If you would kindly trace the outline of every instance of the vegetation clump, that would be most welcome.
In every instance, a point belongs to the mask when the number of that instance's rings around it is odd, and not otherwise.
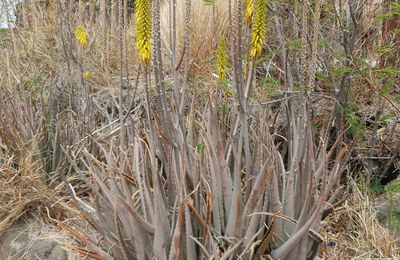
[[[35,217],[68,233],[75,242],[63,245],[78,257],[86,256],[96,259],[313,259],[320,256],[329,259],[400,257],[394,235],[377,220],[374,196],[399,193],[398,168],[400,145],[398,93],[398,61],[392,57],[399,52],[397,25],[398,4],[388,1],[345,0],[332,5],[319,0],[305,1],[250,0],[198,0],[172,1],[150,0],[59,1],[24,1],[18,6],[17,21],[13,25],[11,7],[5,0],[0,5],[9,23],[0,33],[0,231],[4,231],[19,219]],[[392,210],[388,217],[394,228],[398,226],[398,212]]]

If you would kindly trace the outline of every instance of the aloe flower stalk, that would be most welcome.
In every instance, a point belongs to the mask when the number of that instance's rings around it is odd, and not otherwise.
[[[137,48],[140,58],[140,60],[149,65],[151,58],[151,25],[150,4],[150,0],[137,0],[136,3],[135,26],[136,26],[136,42]]]
[[[265,41],[267,24],[267,0],[256,0],[255,12],[255,16],[253,25],[252,30],[252,34],[250,56],[253,57],[258,57],[261,55],[263,42]]]

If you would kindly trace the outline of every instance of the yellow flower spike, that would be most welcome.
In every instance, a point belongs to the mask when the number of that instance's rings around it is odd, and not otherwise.
[[[232,92],[230,86],[227,86],[225,92],[226,97],[228,97],[228,98],[232,96]]]
[[[189,125],[190,121],[189,115],[187,115],[185,121],[185,130],[188,130],[189,129]]]
[[[228,57],[227,52],[226,43],[225,39],[221,36],[220,35],[219,42],[217,52],[217,62],[218,76],[219,80],[225,80],[226,78],[226,69],[228,65]],[[226,97],[231,97],[232,93],[230,88],[227,84],[225,88],[225,93]]]
[[[242,59],[243,63],[242,61],[243,69],[243,76],[246,76],[247,75],[248,59],[246,54],[244,54]]]
[[[223,37],[220,37],[219,42],[217,53],[217,63],[218,75],[219,79],[223,80],[226,79],[226,67],[228,62],[227,57],[227,51],[225,41]]]
[[[267,0],[256,0],[255,12],[255,16],[253,25],[252,30],[252,35],[250,55],[252,57],[258,57],[261,55],[263,42],[265,41],[267,25]]]
[[[149,64],[151,60],[151,23],[150,4],[150,0],[137,0],[136,3],[135,26],[136,26],[136,41],[137,49],[139,54],[140,60],[147,64]]]
[[[248,26],[250,26],[251,23],[253,18],[253,1],[255,0],[247,0],[246,7],[245,17],[245,21]]]
[[[82,25],[78,25],[76,29],[76,38],[78,42],[81,46],[82,48],[86,48],[87,47],[88,39],[87,35],[83,26]]]
[[[88,80],[90,76],[90,72],[88,71],[84,71],[83,74],[83,78],[84,80]]]

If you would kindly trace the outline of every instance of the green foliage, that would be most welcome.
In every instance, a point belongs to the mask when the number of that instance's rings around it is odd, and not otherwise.
[[[388,219],[387,218],[388,225],[390,228],[398,232],[400,232],[400,213],[393,207],[395,206],[391,206],[389,210]]]
[[[329,44],[329,39],[327,37],[323,37],[319,39],[318,43],[318,47],[320,48],[324,48],[328,46]]]
[[[384,190],[384,188],[380,181],[381,180],[371,180],[368,187],[368,191],[371,193],[382,193]]]
[[[216,0],[203,0],[204,4],[208,5],[212,5],[215,4]]]
[[[208,65],[212,65],[216,64],[216,61],[212,60],[205,60],[204,59],[203,64]]]
[[[400,232],[400,213],[398,207],[398,202],[396,201],[390,205],[388,215],[387,223],[389,227],[397,232]],[[400,180],[394,180],[390,182],[385,186],[385,191],[388,193],[399,193],[400,191]]]
[[[272,96],[277,96],[281,94],[280,87],[280,81],[270,76],[268,76],[260,81],[263,91],[268,94]]]
[[[365,133],[366,127],[365,122],[361,117],[356,114],[357,108],[357,102],[350,102],[350,103],[342,107],[342,112],[345,118],[346,126],[348,130],[349,133],[355,136],[361,136]]]
[[[319,81],[320,81],[325,84],[329,83],[330,82],[330,78],[327,76],[321,71],[316,71],[315,75],[318,80]]]
[[[154,87],[149,88],[149,95],[152,99],[153,98],[157,96],[157,91],[156,86],[152,86]]]
[[[393,85],[391,84],[387,84],[379,91],[379,95],[382,96],[384,96],[390,94],[393,90]]]
[[[40,76],[37,76],[29,80],[24,81],[24,85],[27,90],[31,91],[31,96],[30,94],[29,99],[33,107],[36,107],[40,105],[41,99],[41,93],[45,93],[44,97],[46,97],[46,93],[48,94],[48,89],[51,87],[45,84],[45,80]],[[42,101],[46,103],[41,105],[47,105],[48,100],[46,99],[48,98],[44,98]]]
[[[396,180],[398,179],[394,180],[390,182],[386,185],[385,184],[384,190],[389,193],[396,193],[400,192],[400,180]]]
[[[226,79],[218,79],[218,83],[226,87],[229,87],[230,81]]]
[[[217,106],[216,109],[217,112],[220,113],[227,113],[228,111],[228,110],[227,106],[223,105],[219,106]]]
[[[7,41],[8,39],[9,34],[8,29],[4,28],[0,28],[0,43],[3,42]]]
[[[385,123],[390,120],[396,118],[396,115],[395,114],[387,113],[388,114],[384,114],[380,117],[378,122],[381,123]]]
[[[350,67],[340,64],[341,65],[337,65],[334,69],[332,73],[333,76],[336,77],[341,77],[348,73],[352,73],[354,70]]]
[[[377,54],[384,54],[389,53],[393,51],[393,47],[386,45],[382,45],[384,46],[380,46],[374,49],[373,52]]]
[[[295,50],[300,49],[301,45],[301,38],[296,38],[298,39],[288,40],[287,41],[287,48],[290,50]]]
[[[352,112],[348,112],[347,114],[346,112],[346,123],[348,124],[349,128],[349,132],[354,135],[358,135],[362,133],[364,133],[365,128],[365,124],[363,120]]]
[[[400,14],[400,4],[395,2],[396,1],[392,1],[391,4],[391,12],[380,14],[382,15],[378,15],[374,18],[374,22],[377,23],[379,23],[386,20],[394,18],[395,19],[399,18]]]
[[[375,71],[376,73],[383,74],[383,76],[387,76],[392,74],[396,74],[400,73],[400,68],[392,66],[385,66],[387,67],[376,69]]]
[[[379,179],[374,179],[367,181],[366,175],[367,175],[364,171],[357,173],[358,177],[358,181],[357,179],[358,187],[363,191],[372,194],[380,194],[384,192],[384,187]]]
[[[164,87],[165,91],[172,91],[174,88],[174,84],[172,82],[168,81],[164,81],[162,85]]]
[[[367,184],[366,178],[364,172],[359,172],[358,175],[358,182],[360,186],[361,189],[366,191],[370,193],[376,193],[380,194],[385,192],[390,194],[391,193],[399,193],[400,191],[400,180],[397,179],[392,181],[385,185],[382,185],[382,183],[380,179],[374,179],[370,180]]]
[[[41,82],[42,84],[43,78],[40,76],[38,76],[30,80],[25,81],[25,85],[32,86],[36,86],[40,84]]]
[[[390,13],[384,13],[379,15],[375,17],[374,18],[374,23],[379,23],[386,20],[390,19],[392,16],[392,14]]]
[[[277,49],[273,51],[271,51],[269,52],[264,55],[262,59],[260,59],[260,62],[266,62],[271,61],[272,58],[277,54],[278,54],[277,52],[281,51]]]
[[[381,193],[385,192],[390,194],[391,193],[399,193],[400,191],[400,180],[394,180],[385,185],[382,185],[381,180],[377,179],[374,179],[369,182],[367,186],[368,190],[368,192],[373,193]],[[365,183],[365,178],[363,174],[359,174],[360,180],[360,184]]]
[[[400,3],[397,3],[394,1],[391,2],[392,12],[394,16],[400,16]]]
[[[205,146],[203,143],[200,143],[196,145],[196,149],[197,153],[201,156],[204,156]]]
[[[321,11],[324,12],[331,12],[335,10],[335,6],[333,4],[327,3],[321,6]]]
[[[396,95],[393,99],[395,103],[400,104],[400,94]]]

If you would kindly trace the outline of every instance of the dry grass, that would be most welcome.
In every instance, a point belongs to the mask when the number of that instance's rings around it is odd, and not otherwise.
[[[50,187],[45,173],[40,168],[40,164],[36,161],[38,157],[30,153],[34,150],[26,147],[17,154],[7,155],[3,154],[0,157],[0,200],[1,204],[0,211],[0,234],[4,231],[16,221],[27,214],[41,215],[42,217],[47,218],[47,210],[51,210],[52,217],[62,213],[62,209],[56,202],[61,198],[59,194],[62,187]],[[10,154],[10,150],[2,151]]]
[[[209,77],[211,72],[216,73],[216,65],[210,65],[210,61],[215,60],[218,39],[220,35],[227,35],[228,27],[228,3],[224,1],[215,1],[215,5],[209,5],[203,0],[194,0],[190,2],[192,6],[191,10],[190,39],[191,75],[196,77],[200,76]],[[177,1],[176,10],[176,25],[177,45],[178,58],[180,58],[184,48],[185,24],[185,1]],[[161,28],[162,38],[168,49],[171,50],[171,36],[173,35],[170,23],[170,5],[166,2],[161,8]]]
[[[398,259],[400,256],[400,237],[391,231],[386,225],[381,223],[377,217],[376,205],[373,204],[373,196],[367,194],[354,183],[352,185],[352,191],[349,195],[348,199],[344,205],[336,210],[333,214],[326,219],[321,233],[324,237],[326,243],[322,250],[321,257],[324,259]]]

